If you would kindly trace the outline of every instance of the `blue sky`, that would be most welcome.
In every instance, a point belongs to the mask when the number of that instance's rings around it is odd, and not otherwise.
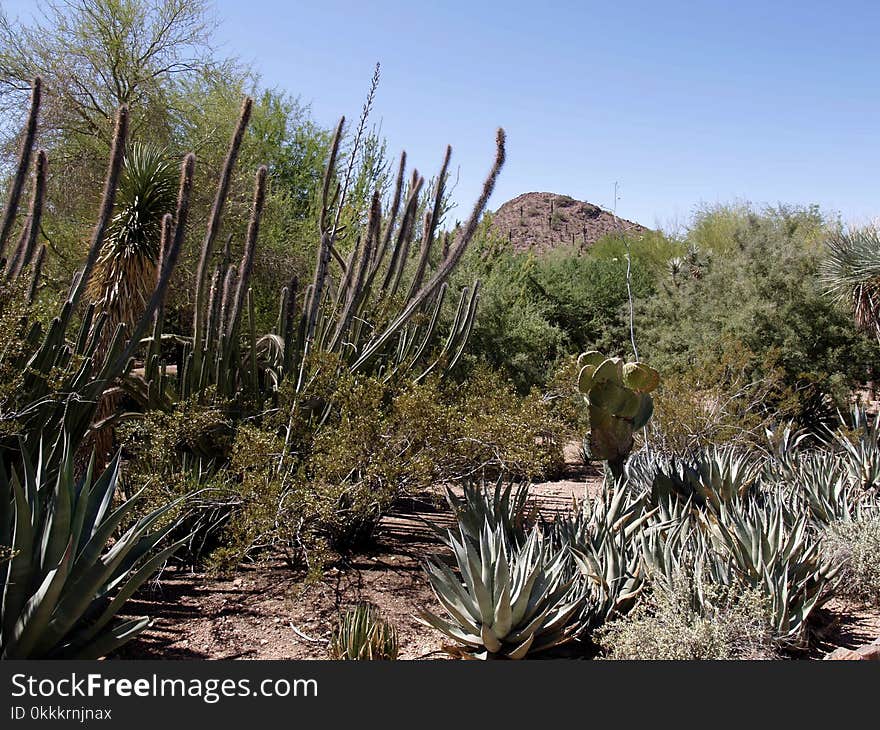
[[[698,204],[744,200],[760,203],[816,203],[854,223],[880,216],[880,4],[872,2],[611,2],[463,2],[216,0],[221,50],[251,63],[267,85],[279,87],[309,103],[318,122],[329,126],[341,114],[357,116],[376,60],[383,66],[374,114],[393,152],[406,148],[410,160],[429,176],[437,170],[445,144],[451,142],[461,178],[454,194],[462,218],[475,197],[492,156],[494,129],[501,124],[508,132],[508,162],[489,207],[495,207],[521,192],[549,190],[611,207],[615,180],[619,183],[618,213],[647,225],[670,228],[684,223]],[[13,15],[29,3],[1,0]]]

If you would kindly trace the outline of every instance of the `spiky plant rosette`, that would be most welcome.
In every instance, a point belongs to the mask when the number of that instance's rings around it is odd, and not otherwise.
[[[507,540],[518,545],[523,543],[526,538],[528,525],[535,522],[534,505],[529,504],[529,489],[531,485],[528,481],[506,481],[500,476],[492,487],[484,481],[466,480],[461,484],[462,496],[458,496],[450,487],[446,487],[446,500],[462,530],[475,542],[479,542],[483,527],[487,522],[493,528],[502,526]],[[437,527],[437,531],[445,541],[448,531]]]
[[[426,566],[432,589],[448,615],[446,619],[425,610],[418,615],[421,622],[436,629],[457,644],[443,647],[456,657],[485,659],[500,658],[517,659],[564,644],[574,638],[578,629],[577,614],[583,599],[582,591],[575,581],[569,562],[571,558],[567,550],[553,550],[535,527],[522,545],[518,547],[505,539],[503,526],[492,527],[487,523],[483,526],[478,545],[462,529],[457,537],[450,530],[448,541],[456,561],[460,577],[439,559],[429,559]]]
[[[397,631],[394,626],[381,618],[375,608],[367,604],[359,604],[344,613],[330,639],[329,654],[331,659],[340,660],[394,660],[398,658],[399,646]]]
[[[101,658],[145,629],[150,617],[120,617],[128,600],[142,584],[153,576],[184,541],[169,544],[166,540],[173,526],[159,527],[163,516],[175,507],[173,502],[136,519],[137,497],[122,501],[115,498],[120,478],[120,456],[118,452],[106,471],[96,476],[94,457],[80,479],[73,474],[76,448],[65,435],[63,442],[34,456],[23,451],[21,463],[11,472],[0,466],[0,543],[11,542],[14,553],[0,569],[3,587],[0,603],[0,659],[72,658],[87,659]]]
[[[108,226],[103,245],[92,277],[89,282],[89,295],[110,318],[112,325],[121,322],[131,323],[145,306],[146,299],[155,285],[163,216],[174,211],[177,194],[177,168],[160,149],[135,143],[127,151],[116,202],[115,213]]]
[[[729,556],[738,581],[745,586],[761,590],[768,598],[774,637],[780,644],[796,649],[805,647],[809,616],[814,610],[820,607],[833,595],[833,586],[839,570],[822,553],[821,537],[810,529],[807,513],[795,514],[780,491],[765,494],[765,504],[761,505],[754,501],[737,500],[722,506],[717,514],[707,514],[706,524],[713,549],[719,554]]]
[[[826,254],[819,272],[820,280],[828,293],[852,310],[857,324],[880,339],[880,234],[873,228],[836,231],[826,242]]]

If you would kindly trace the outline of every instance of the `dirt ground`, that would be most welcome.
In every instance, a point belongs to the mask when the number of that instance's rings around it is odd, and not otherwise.
[[[442,527],[452,519],[448,513],[410,506],[387,517],[382,523],[374,550],[328,570],[321,582],[307,583],[280,561],[243,566],[233,578],[224,579],[179,569],[165,570],[160,581],[142,590],[132,601],[130,614],[154,616],[153,625],[116,655],[121,658],[186,659],[325,659],[327,639],[340,611],[363,601],[379,606],[383,616],[398,628],[401,659],[446,659],[441,634],[418,623],[413,615],[422,608],[438,609],[421,565],[426,555],[441,554],[446,550],[426,520]],[[852,649],[880,638],[880,612],[834,600],[825,607],[821,643],[812,658],[819,658],[840,645]],[[566,480],[534,484],[530,491],[543,515],[549,516],[601,485],[599,474],[570,474]]]

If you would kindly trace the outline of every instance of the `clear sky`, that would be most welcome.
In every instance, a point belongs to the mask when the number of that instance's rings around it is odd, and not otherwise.
[[[460,180],[454,194],[462,218],[474,199],[491,160],[495,126],[504,126],[508,134],[508,161],[489,207],[527,191],[553,191],[612,207],[614,181],[619,183],[618,213],[647,225],[671,227],[684,222],[700,202],[817,203],[853,222],[863,222],[880,215],[880,3],[772,0],[616,2],[488,2],[452,0],[437,2],[311,0],[216,0],[221,50],[251,63],[267,85],[279,87],[310,103],[316,120],[328,126],[341,114],[357,117],[376,60],[383,66],[374,114],[393,153],[405,147],[411,160],[428,177],[437,170],[445,143],[452,143]],[[0,0],[13,15],[27,2]]]

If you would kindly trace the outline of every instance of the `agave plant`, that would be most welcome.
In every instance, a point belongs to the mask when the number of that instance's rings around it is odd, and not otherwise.
[[[720,447],[713,446],[707,449],[696,450],[683,457],[660,458],[654,462],[654,474],[650,484],[652,500],[655,504],[671,495],[690,500],[696,505],[707,506],[716,511],[723,504],[743,496],[758,487],[761,475],[761,463],[751,455],[730,446]]]
[[[829,599],[837,571],[821,554],[821,539],[808,528],[807,514],[794,514],[782,494],[774,493],[762,506],[753,500],[722,505],[718,513],[707,515],[709,534],[715,550],[730,557],[737,579],[746,586],[761,589],[769,599],[773,634],[780,643],[794,647],[803,645],[808,620],[812,611]]]
[[[676,499],[668,501],[660,507],[657,518],[640,534],[641,552],[647,574],[646,579],[665,590],[673,590],[677,579],[684,575],[693,576],[699,585],[708,582],[727,586],[735,583],[735,574],[729,557],[715,550],[710,540],[705,521],[695,517],[689,504]]]
[[[484,524],[489,524],[493,530],[500,526],[509,543],[520,545],[525,541],[531,516],[529,512],[529,482],[505,482],[503,477],[499,477],[492,490],[484,481],[466,481],[462,483],[463,494],[460,498],[450,487],[446,487],[446,499],[461,529],[474,543],[479,543]],[[449,532],[437,529],[445,539]]]
[[[329,652],[330,658],[336,660],[393,660],[397,659],[399,649],[397,632],[394,626],[383,620],[372,606],[365,604],[360,604],[342,614],[336,628],[330,637]]]
[[[554,544],[568,548],[573,554],[585,595],[581,616],[582,627],[587,630],[595,628],[613,617],[625,614],[634,606],[643,586],[643,574],[637,536],[657,510],[647,511],[643,498],[634,498],[621,480],[614,489],[607,489],[595,499],[586,499],[576,505],[571,513],[557,516],[546,528]]]
[[[536,526],[521,547],[507,542],[501,525],[494,528],[487,522],[481,532],[479,544],[475,544],[462,528],[458,537],[450,532],[448,539],[461,577],[456,576],[450,568],[437,558],[427,562],[428,577],[435,594],[449,617],[444,619],[425,610],[418,615],[421,622],[438,630],[458,644],[447,648],[453,655],[517,659],[569,642],[578,632],[577,614],[582,602],[582,594],[569,567],[570,557],[567,550],[551,550]]]
[[[805,432],[794,428],[792,424],[788,422],[785,426],[772,430],[766,427],[765,432],[768,457],[766,465],[766,472],[770,479],[785,477],[797,468],[798,458],[809,435]]]
[[[74,477],[74,445],[67,439],[31,458],[26,451],[19,467],[10,471],[0,468],[0,543],[11,543],[15,553],[0,569],[4,584],[0,614],[0,655],[4,659],[41,658],[100,658],[138,634],[149,624],[149,617],[121,618],[117,617],[132,594],[164,564],[181,543],[162,546],[172,525],[157,529],[175,503],[134,520],[136,498],[117,504],[115,498],[120,473],[119,454],[99,477],[94,478],[94,457],[81,478]],[[54,474],[46,465],[58,460],[60,466]]]
[[[863,489],[876,489],[880,483],[880,413],[872,419],[862,407],[854,406],[851,410],[848,425],[841,416],[842,427],[832,435],[832,441],[842,452],[845,467],[855,485]]]
[[[854,486],[847,473],[845,465],[839,455],[828,451],[813,451],[800,454],[790,466],[781,482],[787,489],[794,506],[795,511],[808,513],[815,524],[826,525],[838,521],[851,521],[861,512],[861,504],[865,496],[860,489]]]

